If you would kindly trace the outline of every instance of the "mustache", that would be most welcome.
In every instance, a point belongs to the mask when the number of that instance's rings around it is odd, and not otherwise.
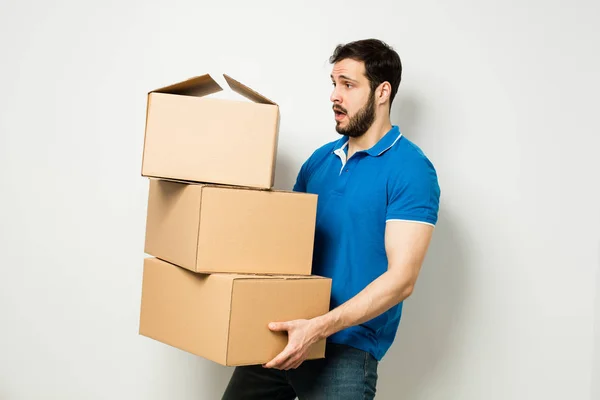
[[[333,111],[340,112],[341,112],[345,114],[347,114],[347,110],[344,108],[340,106],[334,106],[336,105],[332,106]]]

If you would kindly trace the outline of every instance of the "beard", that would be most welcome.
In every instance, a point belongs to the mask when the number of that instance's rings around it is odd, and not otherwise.
[[[371,126],[375,119],[374,92],[372,90],[366,103],[355,115],[351,117],[346,128],[341,128],[339,120],[336,124],[336,130],[339,134],[350,137],[361,137]],[[345,109],[334,106],[334,109],[339,110],[347,114]]]

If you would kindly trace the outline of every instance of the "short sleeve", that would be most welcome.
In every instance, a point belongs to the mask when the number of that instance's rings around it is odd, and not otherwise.
[[[307,190],[307,172],[308,164],[309,160],[306,160],[301,167],[297,176],[295,183],[293,187],[293,191],[298,192],[306,192]]]
[[[309,189],[312,187],[311,182],[312,175],[316,168],[318,168],[323,162],[326,156],[331,154],[332,149],[334,142],[326,144],[315,150],[312,153],[305,161],[300,168],[293,187],[293,191],[300,192],[309,192]]]
[[[388,183],[388,201],[386,213],[386,221],[395,220],[402,220],[419,222],[436,225],[438,217],[440,196],[441,192],[436,171],[433,165],[428,159],[424,158],[417,161],[404,168],[395,176],[391,177]]]

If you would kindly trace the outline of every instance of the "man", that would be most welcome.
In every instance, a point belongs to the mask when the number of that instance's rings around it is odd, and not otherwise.
[[[369,39],[338,46],[331,57],[333,90],[331,96],[337,131],[343,137],[318,148],[301,167],[294,187],[295,191],[318,194],[318,202],[313,267],[313,274],[332,278],[331,312],[309,320],[281,321],[268,324],[272,331],[288,331],[288,346],[265,366],[236,367],[223,399],[294,399],[297,395],[300,400],[371,399],[375,397],[378,364],[393,342],[400,320],[403,301],[412,293],[438,217],[440,190],[434,166],[417,146],[403,136],[390,121],[390,109],[401,80],[401,63],[398,54],[383,42]],[[326,337],[326,359],[306,360],[309,346]]]

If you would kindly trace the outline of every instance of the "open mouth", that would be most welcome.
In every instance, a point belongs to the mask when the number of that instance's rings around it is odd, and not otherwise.
[[[340,120],[344,118],[346,115],[347,114],[339,110],[335,110],[334,108],[335,119],[338,120]]]

